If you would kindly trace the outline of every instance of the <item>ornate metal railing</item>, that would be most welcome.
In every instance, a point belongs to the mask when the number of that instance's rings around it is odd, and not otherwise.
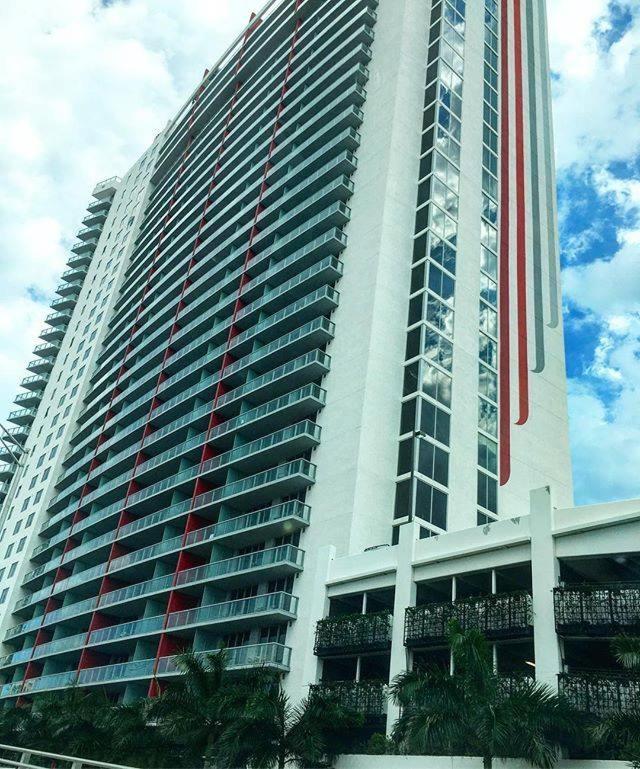
[[[385,717],[387,707],[387,684],[381,681],[372,680],[359,682],[347,681],[323,682],[310,686],[310,697],[317,693],[328,694],[336,697],[342,706],[362,714],[369,719]]]
[[[581,711],[601,716],[616,712],[640,708],[640,675],[626,672],[604,671],[582,671],[570,673],[559,674],[559,691],[566,696],[574,707]]]
[[[533,626],[532,600],[529,593],[523,591],[476,597],[452,602],[428,604],[423,606],[407,608],[405,615],[405,646],[423,646],[443,643],[446,639],[450,622],[454,620],[460,623],[463,629],[478,629],[489,639],[511,639],[532,636]]]
[[[525,687],[530,685],[535,679],[533,674],[510,672],[512,673],[500,673],[498,681],[499,693],[505,698],[517,693]]]
[[[556,624],[557,632],[562,635],[612,636],[622,633],[640,633],[640,583],[610,583],[608,584],[570,584],[555,589],[554,596]]]
[[[388,611],[368,614],[359,614],[330,617],[321,620],[317,623],[314,653],[319,656],[379,651],[388,650],[391,645],[392,614]]]

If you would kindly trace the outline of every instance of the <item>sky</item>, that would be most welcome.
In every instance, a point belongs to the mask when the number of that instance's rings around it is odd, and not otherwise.
[[[264,0],[25,0],[0,4],[0,120],[0,414],[7,415],[56,289],[95,181],[124,172],[145,149],[201,78],[204,68],[213,63]],[[570,419],[576,502],[588,503],[640,496],[640,312],[640,0],[548,0],[557,156]]]

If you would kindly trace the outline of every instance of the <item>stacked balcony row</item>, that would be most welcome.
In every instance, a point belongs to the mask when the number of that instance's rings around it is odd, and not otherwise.
[[[604,643],[620,635],[640,635],[640,582],[595,583],[564,583],[554,591],[556,631],[564,646],[564,672],[559,675],[559,689],[577,709],[601,716],[633,709],[640,700],[640,675],[614,667],[611,659],[598,658],[597,654],[605,654],[603,645],[599,650],[589,649],[589,667],[580,668],[578,655],[581,644]],[[516,591],[472,596],[458,600],[430,602],[407,608],[404,614],[404,645],[413,652],[413,665],[440,664],[448,667],[447,636],[452,620],[463,630],[477,630],[500,648],[521,647],[529,657],[531,670],[506,665],[497,667],[507,685],[516,685],[520,677],[533,678],[535,664],[529,640],[533,634],[534,620],[531,590]],[[317,622],[314,653],[323,660],[323,680],[316,687],[339,694],[345,704],[356,708],[374,722],[385,714],[387,678],[361,677],[363,670],[373,668],[372,661],[383,658],[391,648],[393,610],[389,608],[382,611],[336,614]],[[356,679],[336,680],[336,673],[347,672],[351,666],[356,673]],[[358,665],[350,665],[355,654],[358,659]]]
[[[322,381],[330,368],[328,348],[336,332],[331,316],[338,304],[340,278],[360,136],[375,3],[307,0],[298,36],[293,36],[297,13],[288,20],[289,35],[276,34],[263,51],[264,63],[236,85],[234,99],[222,100],[201,119],[197,99],[190,107],[193,134],[179,158],[156,173],[137,243],[57,489],[14,614],[20,621],[5,634],[10,652],[0,663],[6,681],[4,697],[70,686],[103,683],[125,698],[145,693],[151,680],[176,673],[172,658],[184,647],[200,652],[226,647],[237,665],[268,663],[283,671],[288,668],[287,626],[296,618],[295,580],[305,564],[302,539],[312,517],[304,498],[316,475],[312,454],[322,438],[317,418],[327,400]],[[214,76],[208,87],[214,91],[220,84]]]
[[[38,357],[27,365],[27,369],[33,373],[22,380],[21,385],[25,391],[17,395],[14,402],[20,409],[10,412],[8,419],[17,427],[2,436],[3,440],[0,446],[0,504],[6,496],[13,476],[18,466],[25,442],[41,401],[63,339],[75,307],[94,251],[107,218],[116,191],[121,180],[115,176],[96,185],[78,236],[80,240],[71,248],[72,254],[68,261],[69,270],[62,274],[63,282],[57,289],[58,298],[51,302],[52,313],[45,318],[47,325],[39,335],[43,342],[34,348],[34,352]]]

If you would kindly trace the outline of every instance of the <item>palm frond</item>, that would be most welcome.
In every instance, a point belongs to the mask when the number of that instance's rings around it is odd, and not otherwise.
[[[612,641],[612,650],[617,660],[628,670],[640,670],[640,638],[631,636],[620,636]]]

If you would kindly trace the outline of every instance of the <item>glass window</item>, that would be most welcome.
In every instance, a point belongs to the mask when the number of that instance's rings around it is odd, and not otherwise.
[[[450,439],[450,415],[438,407],[430,401],[421,399],[420,414],[420,431],[432,437],[436,440],[445,445],[449,445]]]
[[[478,505],[485,508],[490,511],[496,513],[497,511],[497,483],[496,479],[490,477],[481,471],[478,471]]]
[[[416,505],[415,512],[416,516],[436,526],[441,529],[446,530],[447,514],[447,494],[420,480],[417,480]]]
[[[495,437],[497,436],[498,418],[497,408],[494,404],[490,403],[482,398],[479,398],[479,428]]]
[[[409,516],[411,507],[411,480],[407,479],[397,484],[396,489],[396,495],[394,517],[396,519]]]
[[[478,457],[478,464],[490,472],[497,475],[498,469],[498,446],[496,442],[482,435],[479,436]]]

